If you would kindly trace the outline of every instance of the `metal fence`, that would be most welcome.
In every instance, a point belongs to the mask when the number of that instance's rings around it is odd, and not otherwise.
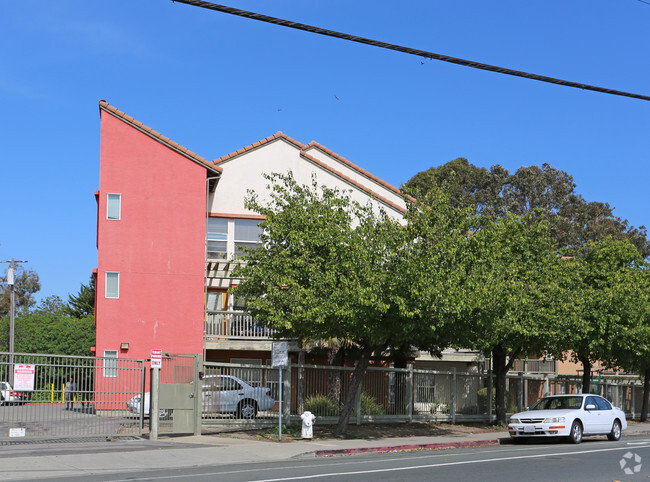
[[[393,421],[486,422],[495,420],[494,375],[487,373],[429,370],[409,368],[369,367],[355,399],[351,423],[389,422]],[[317,423],[336,423],[349,388],[354,368],[299,364],[293,364],[285,368],[282,388],[279,384],[279,369],[263,365],[245,365],[222,363],[208,363],[205,376],[232,375],[254,387],[264,387],[277,402],[272,409],[261,411],[257,414],[256,423],[277,420],[279,413],[279,389],[283,389],[283,419],[298,423],[301,412],[308,410],[317,416]],[[512,373],[507,376],[505,399],[507,413],[523,410],[547,394],[581,392],[581,383],[579,377],[561,377],[556,375]],[[642,386],[638,380],[594,382],[591,391],[605,396],[622,409],[631,417],[639,417],[642,398]],[[203,425],[242,424],[235,412],[209,413],[203,412]]]
[[[0,381],[6,386],[11,386],[11,390],[3,391],[0,409],[0,439],[45,439],[82,437],[138,435],[142,433],[142,414],[128,412],[127,401],[144,392],[144,361],[119,358],[87,357],[75,357],[59,355],[0,353]]]

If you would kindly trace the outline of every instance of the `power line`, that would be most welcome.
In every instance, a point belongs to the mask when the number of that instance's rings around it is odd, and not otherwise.
[[[616,90],[530,73],[492,65],[411,48],[325,29],[235,8],[198,0],[171,0],[177,2],[247,18],[314,33],[401,52],[431,59],[439,60],[469,67],[550,83],[608,94],[634,98],[650,102],[650,96]]]

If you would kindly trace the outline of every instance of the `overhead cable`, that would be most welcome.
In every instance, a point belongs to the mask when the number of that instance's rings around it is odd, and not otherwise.
[[[393,50],[421,57],[448,62],[464,66],[550,83],[608,94],[650,101],[650,96],[632,93],[540,75],[487,64],[417,49],[343,33],[269,16],[253,12],[216,4],[200,0],[171,0],[177,2],[260,21],[318,34],[342,39],[386,49]]]

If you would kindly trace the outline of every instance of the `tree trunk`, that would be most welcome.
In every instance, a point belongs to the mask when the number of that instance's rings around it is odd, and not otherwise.
[[[342,437],[346,435],[350,416],[354,407],[357,391],[360,386],[367,368],[369,364],[370,358],[374,350],[374,347],[365,347],[362,351],[354,369],[352,378],[350,382],[341,413],[339,417],[335,433],[335,437]]]
[[[495,386],[495,399],[496,405],[495,409],[496,413],[496,425],[502,425],[506,423],[506,414],[505,399],[506,383],[507,367],[506,354],[502,347],[498,347],[493,350],[492,355],[493,369],[496,381]],[[488,394],[488,396],[492,396],[492,394]]]
[[[582,393],[590,393],[591,369],[592,366],[588,356],[586,357],[579,355],[578,360],[582,363],[583,367],[582,386]]]
[[[342,372],[339,370],[328,370],[328,383],[329,391],[328,396],[332,403],[337,407],[341,404],[342,388]],[[329,366],[344,366],[344,348],[340,346],[335,348],[331,348],[328,352],[328,357],[327,362]]]
[[[641,422],[648,422],[648,407],[650,391],[650,368],[647,368],[644,373],[643,398],[641,412],[641,419],[640,417]]]

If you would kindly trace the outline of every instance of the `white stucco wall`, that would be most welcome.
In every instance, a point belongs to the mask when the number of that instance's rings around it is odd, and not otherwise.
[[[329,170],[302,157],[298,147],[280,138],[219,164],[223,170],[221,178],[215,191],[210,197],[210,212],[231,215],[235,218],[239,215],[256,214],[244,209],[244,200],[249,189],[255,191],[262,201],[268,199],[267,180],[263,178],[263,173],[282,172],[292,171],[297,183],[310,185],[312,173],[316,173],[318,183],[344,190],[352,191],[352,198],[365,205],[370,198],[373,205],[382,207],[393,219],[402,219],[402,213],[397,209],[377,199],[372,199],[369,194],[352,183],[334,174]],[[359,173],[355,170],[317,149],[310,149],[309,154],[346,176],[396,205],[401,207],[405,205],[401,197],[395,192]]]

